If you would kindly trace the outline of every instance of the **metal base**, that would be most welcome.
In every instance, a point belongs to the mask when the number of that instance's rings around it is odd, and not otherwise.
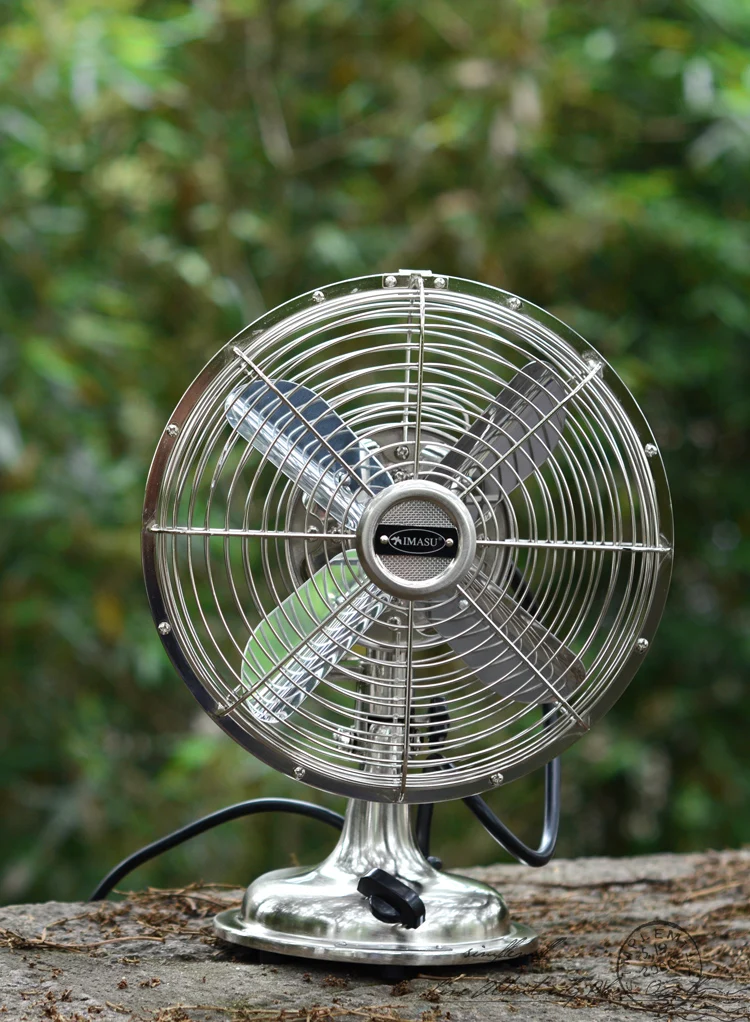
[[[433,869],[413,842],[407,806],[353,801],[349,804],[343,833],[333,853],[317,867],[280,869],[257,878],[247,890],[241,908],[224,911],[213,919],[217,935],[230,942],[280,954],[326,960],[413,966],[481,963],[529,954],[537,949],[537,933],[522,924],[512,923],[501,895],[481,882]],[[356,891],[360,876],[377,866],[395,875],[418,890],[426,910],[425,922],[415,930],[380,921],[372,915],[367,899]]]

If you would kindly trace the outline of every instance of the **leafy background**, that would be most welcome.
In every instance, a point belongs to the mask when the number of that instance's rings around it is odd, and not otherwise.
[[[747,671],[750,660],[748,462],[750,367],[748,343],[750,104],[749,7],[745,0],[607,0],[594,4],[530,0],[164,0],[15,0],[0,7],[0,453],[2,519],[0,785],[0,899],[84,898],[100,875],[124,854],[204,812],[256,794],[291,794],[340,805],[270,771],[231,743],[202,715],[164,657],[147,610],[139,564],[139,522],[144,478],[158,437],[184,387],[220,345],[262,311],[316,284],[414,264],[506,287],[553,311],[598,345],[634,391],[660,439],[675,498],[677,541],[674,583],[663,626],[641,673],[605,722],[566,755],[561,853],[568,856],[737,846],[750,840]],[[230,824],[138,871],[131,883],[170,884],[204,878],[245,884],[260,869],[323,855],[332,836],[310,821],[259,818]],[[458,803],[438,808],[435,844],[450,866],[493,861],[500,852]],[[540,816],[540,778],[528,778],[495,795],[492,802],[531,840]]]

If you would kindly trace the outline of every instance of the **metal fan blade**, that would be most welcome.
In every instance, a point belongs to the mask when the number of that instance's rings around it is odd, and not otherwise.
[[[373,583],[362,589],[367,580],[353,550],[334,558],[266,617],[251,635],[245,647],[241,672],[242,683],[249,689],[254,689],[245,700],[251,713],[259,720],[275,724],[287,719],[351,649],[363,633],[384,610],[388,602]],[[356,592],[350,603],[344,604]]]
[[[573,654],[509,595],[500,596],[500,591],[480,575],[474,582],[476,607],[458,595],[440,608],[438,620],[431,614],[433,625],[483,683],[502,695],[511,695],[520,702],[534,703],[552,700],[552,687],[563,697],[585,677],[585,671]],[[565,408],[556,408],[566,394],[565,386],[547,363],[533,361],[520,370],[464,435],[444,457],[439,467],[465,472],[478,462],[488,467],[497,462],[492,472],[501,488],[501,495],[506,496],[537,468],[544,464],[559,442],[566,422]]]
[[[565,698],[586,678],[585,668],[572,652],[509,595],[500,595],[500,590],[492,584],[481,584],[475,580],[467,589],[468,600],[459,594],[429,613],[431,623],[484,685],[490,688],[502,697],[511,696],[515,701],[533,704],[555,701],[556,694]]]
[[[286,719],[344,657],[385,608],[387,599],[371,584],[339,610],[338,605],[367,580],[354,551],[348,551],[327,564],[260,623],[245,647],[241,676],[247,686],[259,685],[247,701],[255,718],[274,724]],[[394,482],[382,464],[325,400],[308,388],[281,379],[271,386],[259,381],[234,389],[224,403],[228,423],[335,519],[349,529],[355,530],[369,495]]]
[[[367,499],[366,489],[372,493],[392,483],[391,476],[328,403],[309,389],[288,381],[273,382],[273,389],[260,380],[232,390],[225,403],[225,413],[229,422],[242,436],[329,513],[339,523],[350,529],[355,530]]]
[[[466,471],[468,459],[474,458],[489,465],[498,461],[493,471],[504,493],[508,494],[523,480],[546,461],[560,440],[567,419],[564,407],[553,411],[566,394],[565,386],[549,365],[538,361],[527,364],[508,384],[443,459],[440,467]]]

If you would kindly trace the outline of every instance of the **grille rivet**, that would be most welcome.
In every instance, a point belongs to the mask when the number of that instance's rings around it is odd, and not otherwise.
[[[385,286],[391,288],[396,286],[397,282],[397,278],[393,275],[389,275],[385,277]]]
[[[640,653],[645,653],[649,646],[649,641],[645,638],[641,637],[636,641],[635,646],[636,651]]]
[[[652,458],[658,454],[658,450],[655,444],[647,443],[644,448],[644,452],[647,457]]]
[[[313,301],[316,303],[320,303],[325,300],[325,296],[323,292],[318,290],[313,293]]]
[[[522,304],[521,300],[516,297],[510,297],[507,303],[510,308],[515,311],[519,310],[521,308]]]
[[[396,457],[400,460],[407,460],[409,456],[409,450],[408,446],[404,445],[400,445],[396,447],[395,452]]]
[[[379,537],[379,542],[384,545],[387,545],[389,542],[389,536],[384,534]]]
[[[592,354],[585,357],[584,362],[588,372],[594,372],[598,378],[603,378],[604,367],[601,359]]]
[[[503,774],[499,772],[491,774],[489,780],[493,786],[499,786],[503,781]]]
[[[445,546],[448,548],[452,548],[454,545],[454,540],[449,537],[445,539]]]
[[[179,432],[179,426],[174,423],[170,423],[165,430],[166,434],[172,437],[176,437]]]
[[[446,279],[441,276],[437,276],[434,280],[434,284],[435,288],[441,289],[445,288],[446,284]]]
[[[157,628],[160,635],[164,636],[168,635],[172,631],[170,623],[166,621],[163,621],[158,624]]]
[[[294,770],[294,775],[296,779],[300,780],[304,777],[306,772],[304,768],[300,766],[296,766]]]

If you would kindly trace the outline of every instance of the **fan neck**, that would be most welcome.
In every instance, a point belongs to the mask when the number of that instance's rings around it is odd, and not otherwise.
[[[336,848],[320,867],[322,873],[345,873],[360,876],[377,867],[403,879],[419,883],[436,872],[426,860],[417,846],[412,833],[408,805],[351,800],[347,808],[344,827]]]

